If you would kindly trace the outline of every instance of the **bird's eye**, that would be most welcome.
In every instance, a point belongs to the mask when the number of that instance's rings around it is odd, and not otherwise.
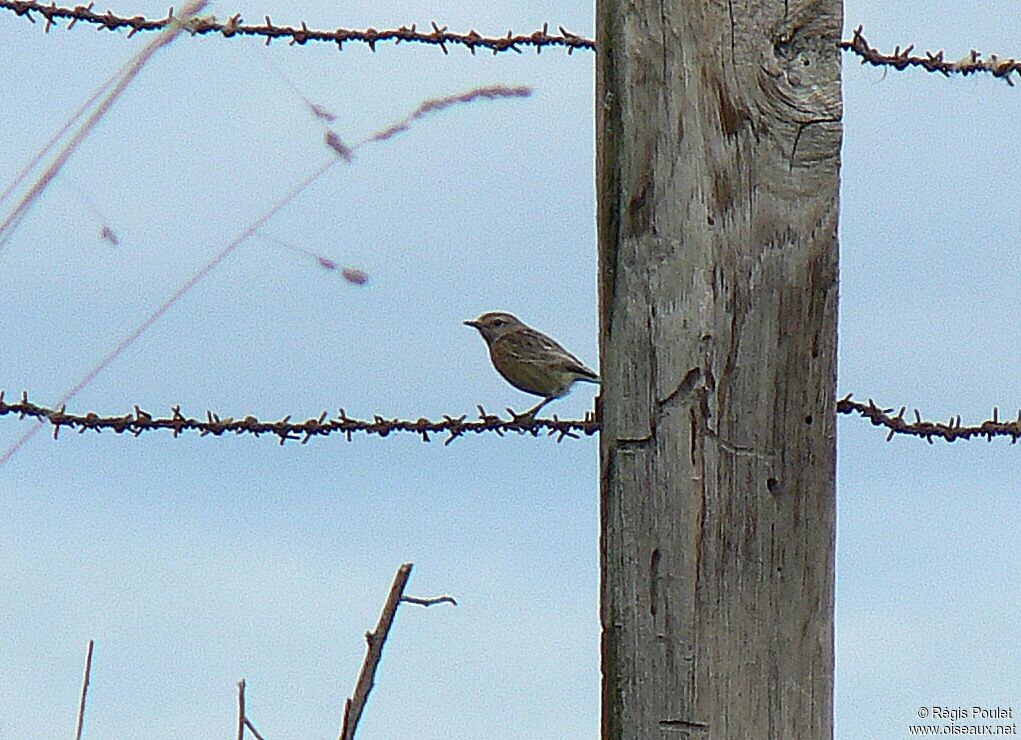
[[[492,325],[498,327],[504,325],[507,321],[501,318],[498,318],[493,320]]]

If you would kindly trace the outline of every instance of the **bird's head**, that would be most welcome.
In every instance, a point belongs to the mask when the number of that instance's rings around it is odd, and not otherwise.
[[[521,321],[511,314],[504,312],[486,312],[474,320],[463,321],[465,325],[476,328],[485,340],[489,343],[509,332],[525,327]]]

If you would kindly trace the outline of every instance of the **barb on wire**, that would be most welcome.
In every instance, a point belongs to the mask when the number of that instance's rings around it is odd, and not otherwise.
[[[264,38],[267,45],[274,40],[286,40],[292,45],[303,45],[309,42],[325,42],[335,44],[341,50],[346,42],[364,43],[374,52],[377,43],[421,43],[437,46],[447,55],[447,45],[463,46],[473,54],[480,48],[496,54],[510,51],[521,53],[521,47],[533,47],[539,52],[546,47],[565,47],[570,55],[575,49],[594,50],[594,41],[572,33],[560,26],[559,33],[550,34],[548,24],[530,34],[514,34],[510,31],[504,36],[486,37],[473,30],[466,33],[454,33],[432,21],[430,31],[420,31],[415,24],[394,29],[310,29],[304,21],[300,26],[276,26],[266,15],[263,24],[245,24],[239,13],[222,22],[212,15],[193,18],[185,27],[193,35],[220,34],[227,38],[245,36]],[[87,6],[61,7],[52,2],[48,4],[15,0],[0,0],[0,8],[12,11],[35,22],[34,13],[44,18],[46,31],[60,21],[69,20],[69,28],[78,23],[90,24],[109,31],[129,29],[129,37],[139,32],[158,31],[171,22],[171,13],[164,19],[118,16],[109,11],[100,13],[93,10],[93,2]]]
[[[442,421],[387,419],[377,415],[372,421],[349,418],[341,408],[336,417],[328,418],[327,412],[301,422],[292,422],[289,415],[278,421],[264,421],[251,416],[243,418],[222,417],[208,410],[204,419],[188,417],[181,413],[180,407],[174,407],[170,416],[156,417],[135,405],[134,412],[119,416],[103,416],[90,412],[83,414],[67,413],[65,407],[48,408],[30,402],[25,392],[17,402],[8,403],[0,390],[0,416],[10,415],[50,423],[56,439],[61,428],[84,432],[110,430],[120,434],[126,433],[136,436],[148,431],[170,430],[175,438],[185,432],[196,431],[202,436],[232,434],[268,435],[277,437],[281,445],[288,441],[308,442],[311,438],[339,434],[351,441],[355,434],[375,435],[385,437],[398,432],[415,434],[428,443],[433,435],[446,435],[445,445],[469,433],[478,434],[492,432],[501,436],[507,433],[556,436],[558,443],[565,438],[579,439],[581,435],[591,436],[598,432],[599,424],[591,413],[581,420],[535,419],[516,417],[504,419],[488,414],[480,405],[478,420],[468,420],[466,415],[456,417],[444,416]]]
[[[913,422],[905,420],[906,407],[901,407],[897,413],[893,415],[894,409],[877,406],[870,398],[867,404],[855,401],[850,394],[837,402],[837,412],[843,414],[857,413],[862,417],[870,420],[873,425],[884,427],[889,430],[887,437],[888,442],[896,433],[923,438],[931,445],[935,437],[951,443],[959,439],[967,440],[985,437],[989,442],[995,437],[1009,437],[1012,444],[1016,444],[1021,435],[1021,409],[1016,419],[1011,421],[1000,421],[998,408],[993,408],[992,419],[976,425],[963,425],[960,416],[953,416],[945,423],[924,421],[916,408]]]
[[[1021,74],[1021,63],[1013,58],[1004,58],[992,53],[984,58],[974,49],[957,61],[945,61],[943,49],[934,53],[926,51],[924,56],[911,55],[915,45],[910,45],[902,50],[900,46],[896,46],[892,54],[884,54],[868,44],[862,32],[863,28],[860,24],[855,30],[851,41],[842,41],[837,45],[843,50],[853,52],[861,58],[862,64],[870,64],[878,67],[893,68],[899,71],[912,67],[918,67],[930,72],[942,74],[947,77],[955,74],[966,75],[984,72],[1003,79],[1011,86],[1014,84],[1009,76],[1013,73]]]

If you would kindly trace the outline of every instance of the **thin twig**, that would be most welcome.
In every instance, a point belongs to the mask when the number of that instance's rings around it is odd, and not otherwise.
[[[265,740],[261,734],[256,729],[247,716],[246,711],[245,691],[247,682],[243,679],[238,682],[238,711],[237,740],[243,740],[245,727],[259,740]]]
[[[81,740],[82,735],[87,693],[90,681],[91,665],[93,654],[94,640],[90,639],[88,644],[86,661],[78,710],[76,732],[76,740]]]
[[[244,721],[247,728],[254,736],[258,740],[266,740],[257,730],[248,718],[246,717]]]
[[[246,683],[243,678],[237,683],[238,691],[238,717],[236,739],[243,740],[246,722],[245,711],[245,689]]]
[[[413,566],[413,563],[405,563],[398,568],[387,599],[374,632],[366,633],[367,651],[353,695],[345,703],[344,715],[339,740],[353,740],[358,723],[374,684],[374,676],[382,655],[383,648],[394,619]]]
[[[457,606],[457,601],[452,597],[447,595],[430,598],[424,598],[409,596],[402,596],[401,601],[407,603],[413,604],[426,607],[443,603],[448,603]]]

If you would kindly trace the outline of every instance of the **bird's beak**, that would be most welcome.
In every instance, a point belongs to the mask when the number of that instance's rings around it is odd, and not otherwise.
[[[478,322],[474,320],[467,320],[463,322],[464,325],[469,326],[474,328],[478,328],[479,326]]]

